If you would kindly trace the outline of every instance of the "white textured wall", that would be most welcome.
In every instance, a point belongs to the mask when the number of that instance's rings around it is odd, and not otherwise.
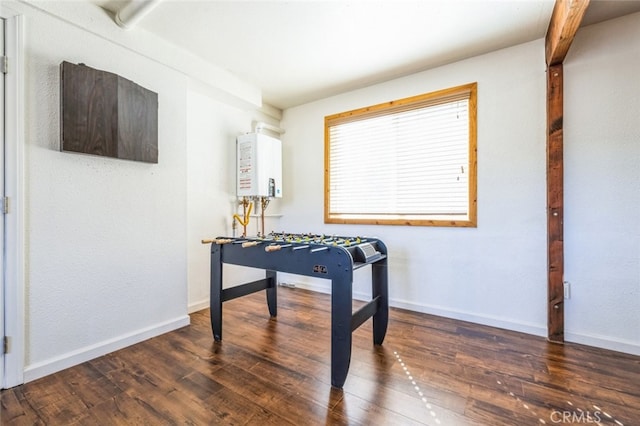
[[[344,94],[286,110],[282,124],[287,130],[284,139],[285,183],[291,192],[283,208],[283,222],[294,231],[309,231],[351,235],[373,235],[383,239],[389,250],[390,295],[393,305],[546,335],[546,228],[545,205],[545,74],[543,41],[541,40]],[[386,226],[328,225],[323,223],[323,116],[476,81],[478,82],[478,228],[453,228]],[[364,273],[355,285],[356,292],[366,292],[368,285]],[[314,286],[328,285],[301,278],[282,278],[306,282]]]
[[[612,341],[614,348],[640,354],[640,190],[640,13],[580,29],[564,63],[565,93],[564,135],[565,151],[565,279],[571,283],[572,296],[565,304],[566,331],[568,339],[596,345],[602,340]]]
[[[26,8],[26,129],[25,169],[26,223],[26,365],[25,380],[29,380],[118,347],[188,323],[187,309],[186,190],[187,179],[186,156],[186,139],[187,77],[169,68],[51,16]],[[158,93],[159,164],[152,164],[60,152],[59,64],[64,60],[116,73]]]
[[[25,201],[26,208],[25,253],[26,337],[22,343],[16,335],[15,344],[24,343],[26,357],[24,380],[28,381],[189,323],[187,312],[208,306],[209,278],[209,248],[200,244],[201,238],[231,233],[235,169],[235,135],[251,130],[253,120],[279,123],[269,115],[280,112],[267,106],[263,112],[254,111],[260,102],[260,90],[144,31],[122,31],[104,11],[89,3],[41,2],[26,3],[9,1],[12,11],[25,17],[26,94]],[[65,60],[116,73],[159,94],[159,164],[152,164],[59,152],[59,63]],[[265,274],[247,268],[231,269],[226,273],[226,287]],[[253,218],[251,232],[258,232]]]
[[[237,109],[224,104],[196,91],[189,91],[188,96],[188,187],[188,254],[189,258],[188,273],[188,290],[189,310],[194,311],[204,308],[208,308],[210,275],[210,245],[202,245],[200,240],[231,234],[232,217],[236,210],[235,195],[235,138],[239,133],[251,131],[251,116],[250,112]],[[225,284],[230,279],[225,274]]]
[[[188,188],[187,193],[188,227],[188,254],[189,310],[194,311],[209,307],[210,260],[210,245],[201,245],[201,239],[232,235],[232,218],[234,213],[242,213],[235,196],[236,178],[236,138],[239,134],[251,131],[253,121],[261,121],[279,124],[274,119],[258,111],[239,109],[212,98],[195,86],[188,94],[187,108],[188,146]],[[224,265],[224,286],[227,287],[264,277],[264,271],[230,265]],[[260,221],[255,216],[250,219],[247,235],[257,235]],[[264,222],[268,232],[279,222],[277,217],[267,217]],[[278,212],[278,201],[274,200],[265,213],[272,214]],[[239,225],[235,235],[241,235],[243,229]]]
[[[540,40],[286,110],[283,117],[285,180],[289,193],[283,206],[283,226],[292,231],[355,235],[376,235],[384,240],[389,250],[391,304],[397,306],[546,336],[547,311],[546,232],[545,87],[544,40]],[[636,15],[582,29],[565,66],[566,278],[573,283],[572,298],[566,302],[566,340],[640,354],[640,235],[637,217],[640,206],[639,84],[640,66],[640,15]],[[477,229],[388,226],[329,225],[323,223],[323,116],[466,83],[478,81],[478,225]],[[294,276],[281,276],[281,280],[324,291],[329,290],[329,282]],[[368,294],[368,275],[360,271],[353,289],[359,295]]]

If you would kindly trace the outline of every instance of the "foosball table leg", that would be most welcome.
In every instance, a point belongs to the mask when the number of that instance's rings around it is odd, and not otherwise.
[[[372,298],[380,297],[379,298],[378,306],[376,312],[373,316],[373,341],[375,345],[380,345],[383,343],[387,329],[389,312],[388,293],[388,281],[387,262],[385,258],[384,260],[376,263],[372,265]]]
[[[266,290],[266,295],[269,312],[271,317],[277,317],[277,272],[272,270],[266,270],[266,278],[270,281],[269,286]]]
[[[331,302],[332,306],[331,315],[331,326],[332,330],[331,345],[331,383],[333,387],[342,388],[346,379],[349,368],[351,355],[352,343],[351,316],[352,318],[352,284],[351,279],[334,279],[332,281]]]
[[[213,245],[212,249],[211,264],[210,291],[210,316],[213,335],[215,341],[222,341],[222,335],[222,268],[220,246]]]

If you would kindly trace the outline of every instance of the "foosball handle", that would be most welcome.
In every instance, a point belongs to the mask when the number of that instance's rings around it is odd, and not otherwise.
[[[261,243],[258,241],[250,241],[242,243],[242,247],[245,248],[252,247],[257,245]]]
[[[265,247],[265,251],[267,252],[271,252],[281,250],[281,245],[277,244],[273,244]]]
[[[219,245],[229,243],[233,240],[229,239],[203,239],[201,240],[202,244],[207,244],[214,243]]]

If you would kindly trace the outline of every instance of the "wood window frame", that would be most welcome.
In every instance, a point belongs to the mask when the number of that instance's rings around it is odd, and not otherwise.
[[[324,137],[325,141],[324,158],[324,222],[335,224],[363,224],[419,226],[454,227],[477,227],[477,82],[467,84],[410,97],[378,104],[340,113],[325,117]],[[331,166],[330,161],[330,151],[331,147],[330,132],[331,126],[348,122],[420,108],[445,102],[450,99],[460,97],[461,94],[466,94],[469,104],[469,124],[468,163],[467,167],[468,177],[468,210],[464,218],[448,217],[440,217],[432,219],[424,218],[385,218],[381,217],[353,218],[340,217],[331,212],[330,193],[331,184],[330,179]]]

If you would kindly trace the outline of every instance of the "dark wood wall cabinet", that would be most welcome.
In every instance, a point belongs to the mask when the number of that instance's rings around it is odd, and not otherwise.
[[[158,98],[157,94],[113,73],[94,69],[83,64],[76,65],[65,61],[60,64],[61,86],[61,150],[158,164]]]

